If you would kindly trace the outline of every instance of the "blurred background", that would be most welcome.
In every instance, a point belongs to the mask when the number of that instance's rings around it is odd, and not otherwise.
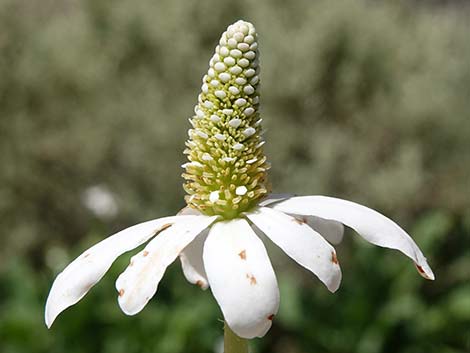
[[[436,274],[436,282],[422,280],[409,260],[397,252],[371,246],[349,230],[338,250],[344,278],[341,289],[334,295],[275,248],[269,249],[281,288],[281,308],[267,337],[252,341],[252,352],[297,353],[470,352],[470,8],[465,1],[219,1],[125,0],[43,1],[0,0],[0,353],[93,353],[172,353],[221,352],[222,316],[209,290],[205,292],[185,281],[178,261],[168,269],[155,297],[140,315],[128,318],[118,309],[114,280],[127,264],[131,254],[123,255],[99,284],[80,303],[63,313],[49,331],[43,323],[44,302],[55,275],[83,250],[113,232],[142,221],[175,213],[184,206],[180,165],[185,161],[181,152],[202,79],[217,41],[227,25],[240,18],[253,22],[258,29],[262,64],[262,113],[267,131],[266,151],[273,166],[270,174],[275,192],[329,195],[349,199],[380,210],[407,229],[423,250]]]

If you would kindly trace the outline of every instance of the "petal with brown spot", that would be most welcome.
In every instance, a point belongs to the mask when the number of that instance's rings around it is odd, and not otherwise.
[[[229,221],[218,222],[212,225],[204,247],[203,260],[212,292],[222,310],[225,319],[229,327],[240,337],[247,338],[261,337],[270,329],[271,321],[265,319],[270,315],[277,312],[279,303],[279,292],[275,275],[264,245],[245,219],[236,219]],[[241,261],[240,250],[244,251],[250,255]]]
[[[84,297],[88,290],[96,284],[104,275],[118,256],[137,247],[151,239],[155,234],[155,229],[169,223],[175,223],[184,222],[198,216],[176,216],[172,217],[166,217],[141,223],[123,230],[107,238],[96,244],[79,256],[71,263],[56,277],[49,294],[46,304],[45,317],[46,324],[49,328],[57,316],[64,310],[77,302]]]
[[[293,197],[279,202],[273,205],[272,208],[286,213],[293,214],[309,215],[340,222],[353,229],[366,240],[375,245],[387,248],[397,249],[410,258],[422,268],[426,278],[433,280],[434,275],[425,257],[413,239],[398,225],[390,219],[374,210],[359,204],[349,201],[331,197],[321,196],[305,196],[301,197]]]
[[[302,222],[296,222],[295,218],[271,208],[261,207],[246,215],[259,229],[288,255],[299,264],[313,273],[326,285],[329,290],[333,292],[337,290],[340,284],[341,278],[341,271],[339,266],[332,262],[332,253],[335,249],[324,238],[310,227]]]
[[[332,256],[331,261],[335,264],[337,264],[335,265],[339,264],[336,253],[335,251],[332,251],[331,255],[332,253]]]
[[[189,244],[211,224],[216,220],[218,216],[180,216],[183,217],[193,217],[190,221],[182,223],[177,223],[163,232],[148,243],[142,252],[133,257],[134,266],[128,266],[124,272],[120,275],[116,282],[116,288],[121,288],[125,289],[125,294],[119,298],[119,304],[124,313],[128,315],[132,315],[136,314],[142,310],[150,299],[157,291],[158,285],[167,268],[179,255],[179,250],[183,249]]]

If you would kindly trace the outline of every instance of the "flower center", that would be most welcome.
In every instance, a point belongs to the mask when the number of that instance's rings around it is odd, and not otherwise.
[[[268,193],[267,174],[269,167],[262,149],[264,142],[261,136],[261,120],[259,116],[259,59],[256,30],[250,22],[238,21],[227,28],[223,34],[211,60],[208,72],[203,78],[202,91],[198,98],[198,103],[195,107],[195,115],[189,120],[193,128],[188,131],[189,138],[185,149],[189,162],[184,164],[184,188],[188,195],[185,199],[188,205],[195,208],[208,215],[220,215],[226,219],[231,219],[256,205],[258,200]]]

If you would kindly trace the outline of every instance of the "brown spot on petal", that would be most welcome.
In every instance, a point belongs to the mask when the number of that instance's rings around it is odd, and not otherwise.
[[[201,280],[197,280],[195,284],[199,287],[202,288],[203,286],[203,282]]]
[[[123,290],[125,289],[120,289],[118,293],[119,297],[122,297],[123,296],[125,291]]]
[[[145,250],[143,253],[144,258],[145,257],[148,256],[149,252]]]
[[[273,314],[270,315],[266,318],[271,321],[274,319],[275,315]]]
[[[169,228],[174,224],[172,223],[168,223],[166,224],[165,224],[155,231],[155,235],[157,235],[163,231]]]
[[[416,264],[415,265],[417,269],[420,274],[425,274],[425,272],[422,267]]]
[[[431,279],[426,273],[422,267],[415,263],[415,266],[420,275],[426,279]]]
[[[333,251],[332,252],[332,256],[331,261],[335,264],[337,265],[339,263],[337,257],[336,253]]]
[[[238,255],[242,260],[246,260],[246,250],[242,250]]]
[[[256,280],[255,276],[254,276],[251,274],[246,274],[246,278],[249,279],[250,283],[250,285],[255,285],[257,284],[257,280]]]
[[[168,224],[164,224],[161,228],[161,230],[164,230],[172,226],[174,224],[172,223],[166,223]]]

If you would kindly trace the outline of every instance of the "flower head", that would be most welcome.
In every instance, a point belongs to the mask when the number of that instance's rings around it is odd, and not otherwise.
[[[257,34],[250,22],[238,21],[223,34],[203,81],[202,90],[195,110],[185,152],[190,160],[184,166],[185,189],[188,194],[186,199],[188,206],[177,215],[144,222],[112,235],[87,250],[66,267],[53,283],[46,305],[45,320],[49,327],[61,312],[81,299],[104,275],[118,256],[145,243],[146,247],[131,258],[129,265],[116,281],[119,305],[126,315],[134,315],[141,311],[154,295],[167,267],[179,256],[186,279],[204,289],[209,287],[221,308],[226,322],[237,335],[246,338],[262,336],[268,331],[279,307],[279,292],[276,277],[264,245],[256,233],[262,232],[300,265],[312,272],[332,293],[338,289],[341,279],[341,272],[337,256],[333,246],[342,240],[344,224],[375,245],[399,250],[413,260],[420,274],[425,278],[434,279],[434,275],[421,251],[409,235],[395,223],[376,211],[349,201],[323,196],[292,197],[288,195],[268,195],[267,176],[268,165],[263,152],[259,114]]]
[[[183,175],[186,181],[184,188],[188,194],[186,201],[188,205],[208,215],[220,215],[225,219],[230,219],[255,206],[259,200],[269,192],[266,184],[268,165],[262,149],[264,142],[261,136],[261,120],[259,116],[259,66],[257,36],[254,26],[249,22],[239,21],[227,28],[221,38],[213,56],[210,60],[208,73],[204,77],[194,116],[190,120],[193,128],[188,131],[189,139],[186,143],[186,151],[189,161],[183,165],[186,171]]]

